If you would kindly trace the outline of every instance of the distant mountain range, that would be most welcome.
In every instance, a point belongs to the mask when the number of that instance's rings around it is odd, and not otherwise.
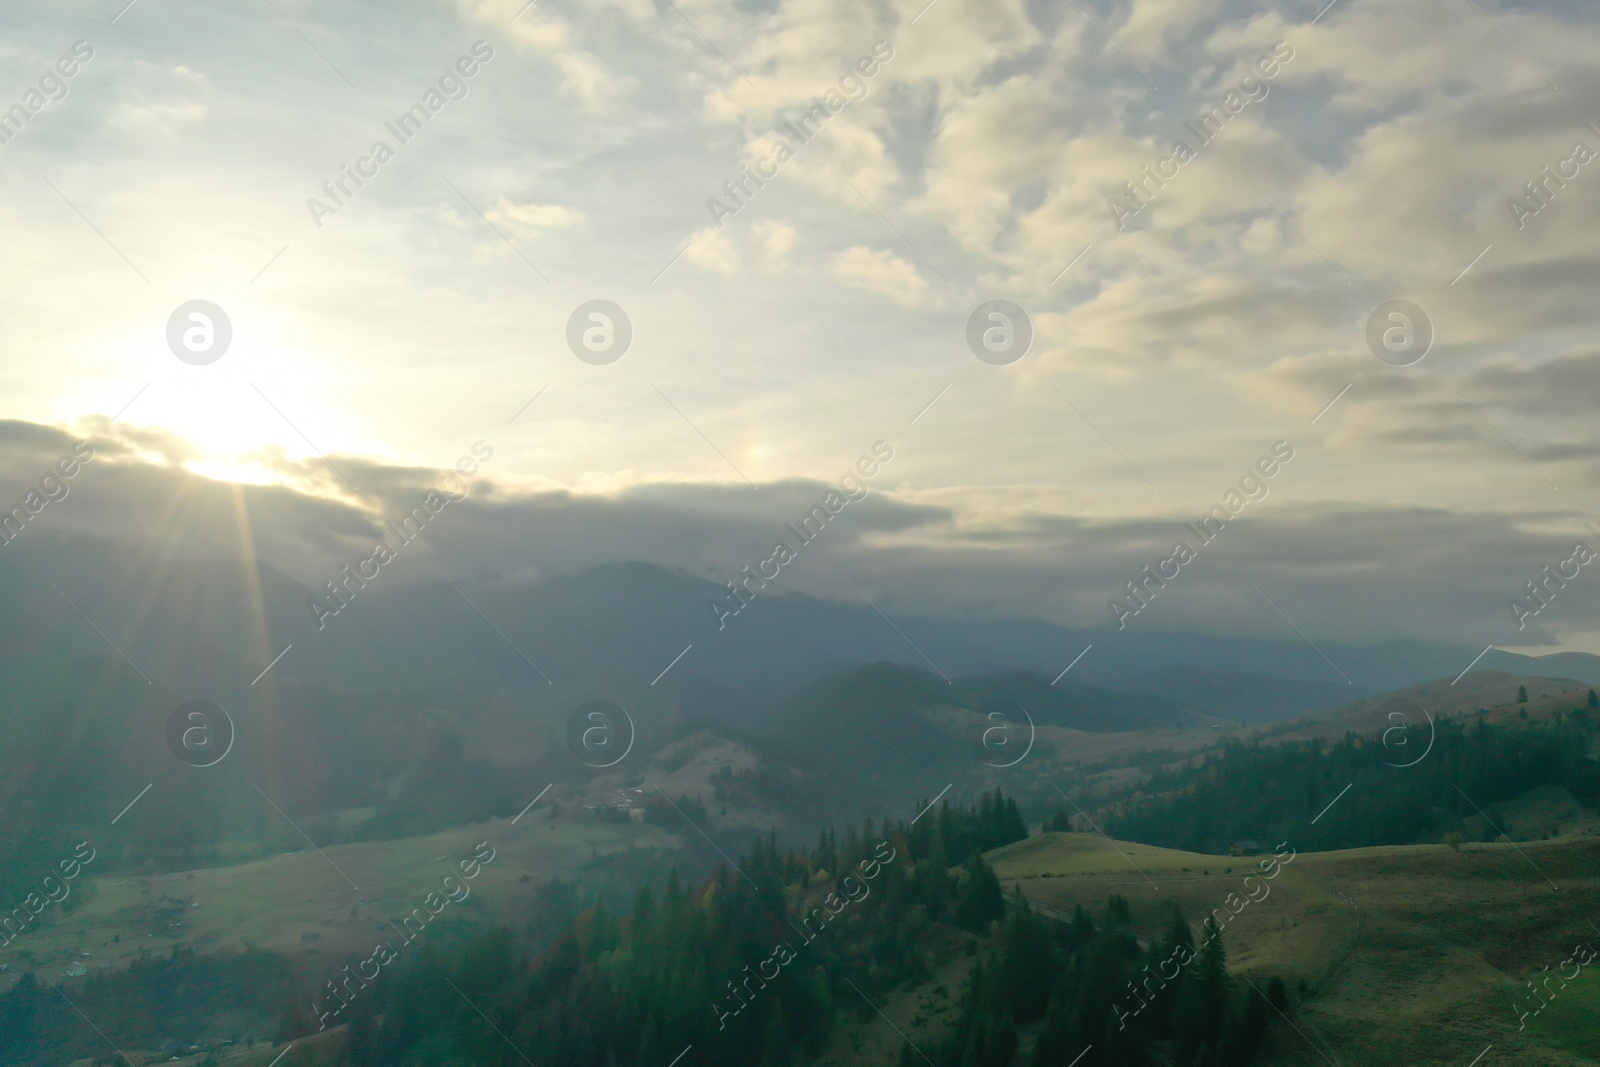
[[[464,695],[510,694],[552,713],[593,695],[671,702],[723,722],[752,724],[809,681],[875,661],[917,665],[945,679],[1026,669],[1056,680],[1071,663],[1067,678],[1105,688],[1150,693],[1216,719],[1265,723],[1460,672],[1483,650],[1463,645],[1412,641],[1356,646],[1142,631],[1076,630],[1036,621],[934,619],[896,613],[892,604],[847,603],[794,595],[763,595],[719,631],[708,603],[727,589],[701,578],[641,563],[622,563],[516,585],[496,578],[387,585],[382,573],[318,630],[306,601],[317,593],[267,566],[231,560],[191,561],[87,538],[61,536],[8,546],[0,563],[0,616],[32,623],[0,645],[0,671],[26,673],[76,654],[104,655],[112,645],[152,682],[195,696],[255,701],[274,684],[317,683],[338,689],[402,691],[443,703]],[[1600,657],[1576,653],[1531,657],[1493,650],[1473,668],[1600,683]],[[291,643],[293,647],[254,688],[250,682]]]
[[[117,828],[128,854],[167,863],[198,862],[297,840],[294,823],[334,835],[336,811],[370,810],[365,836],[410,835],[516,810],[534,782],[584,782],[595,773],[567,749],[566,722],[582,702],[602,696],[630,711],[641,758],[703,727],[768,757],[745,790],[796,824],[899,809],[954,782],[969,790],[999,781],[1047,802],[1055,795],[1046,760],[995,770],[1035,736],[1017,717],[1031,718],[1044,748],[1058,754],[1141,753],[1146,729],[1156,755],[1191,727],[1227,722],[1271,724],[1423,682],[1470,706],[1491,669],[1496,694],[1522,677],[1600,681],[1597,657],[1485,655],[1459,688],[1449,684],[1477,651],[1422,643],[1355,648],[1182,635],[1074,631],[1042,623],[925,619],[878,607],[791,596],[761,597],[720,632],[706,603],[721,588],[695,577],[644,564],[620,564],[524,584],[493,580],[368,585],[319,631],[305,602],[313,592],[271,568],[222,559],[197,562],[85,538],[38,538],[0,553],[0,617],[17,620],[0,649],[0,812],[18,849],[49,849],[78,827],[100,827],[138,796],[141,814]],[[214,700],[232,716],[238,746],[216,771],[187,768],[168,751],[167,726],[177,705],[195,698]],[[1089,737],[1123,733],[1128,743],[1107,748]],[[1386,713],[1376,705],[1347,712],[1362,722]],[[1002,724],[1012,748],[985,747]],[[1342,711],[1316,729],[1340,730]],[[1350,679],[1329,680],[1331,659]]]
[[[1276,722],[1324,709],[1342,705],[1375,691],[1363,686],[1350,686],[1342,683],[1306,680],[1182,665],[1175,665],[1137,674],[1129,684],[1137,690],[1166,697],[1175,703],[1215,719],[1254,724]]]

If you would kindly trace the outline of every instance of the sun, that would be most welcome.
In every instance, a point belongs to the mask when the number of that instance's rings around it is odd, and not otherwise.
[[[141,337],[128,343],[148,380],[116,416],[116,432],[151,457],[214,479],[247,484],[294,484],[302,481],[289,465],[354,449],[352,414],[326,399],[330,390],[314,354],[288,348],[265,349],[260,340],[235,331],[232,345],[221,359],[200,366],[173,357],[163,337]]]
[[[129,414],[136,424],[161,426],[197,448],[206,462],[239,461],[243,456],[276,446],[298,450],[305,447],[291,425],[264,400],[261,393],[239,374],[183,373],[190,368],[184,368],[153,384]],[[219,368],[194,368],[199,371],[215,371]]]

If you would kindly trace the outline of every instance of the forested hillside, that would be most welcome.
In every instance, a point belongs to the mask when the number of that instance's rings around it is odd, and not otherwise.
[[[945,804],[910,823],[823,833],[814,849],[779,852],[773,838],[759,839],[736,866],[723,866],[698,888],[684,887],[674,873],[659,896],[645,886],[620,917],[602,903],[580,915],[542,955],[527,955],[507,930],[478,939],[458,957],[426,955],[386,985],[351,993],[340,1019],[350,1025],[351,1063],[453,1062],[496,1063],[514,1054],[471,1005],[476,1005],[534,1062],[661,1064],[692,1042],[711,1063],[756,1064],[791,1045],[818,1052],[862,996],[875,999],[897,985],[926,978],[936,958],[960,952],[963,933],[980,934],[1005,911],[1000,886],[978,853],[1026,836],[1014,801],[994,793],[968,809]],[[970,857],[960,874],[951,873],[951,846]],[[315,1028],[316,1017],[295,1011],[291,1017]],[[341,1005],[329,996],[322,1010]]]
[[[1496,724],[1441,721],[1425,757],[1426,735],[1409,737],[1405,744],[1384,745],[1384,739],[1347,736],[1337,744],[1230,745],[1213,758],[1158,772],[1135,790],[1106,799],[1103,827],[1115,837],[1190,851],[1219,853],[1240,837],[1274,842],[1290,836],[1303,851],[1440,841],[1445,833],[1460,832],[1469,840],[1490,840],[1497,836],[1493,807],[1539,786],[1560,786],[1586,802],[1600,798],[1600,764],[1588,756],[1598,731],[1585,708],[1566,721]],[[1326,818],[1311,821],[1349,786],[1349,791]]]
[[[914,821],[823,834],[814,849],[780,851],[770,837],[693,889],[673,876],[659,895],[644,887],[620,916],[602,904],[583,912],[543,954],[528,954],[508,930],[480,937],[458,955],[431,953],[404,967],[389,985],[346,989],[320,1003],[348,1024],[348,1061],[356,1067],[384,1065],[556,1063],[578,1067],[663,1067],[692,1045],[696,1064],[772,1067],[838,1052],[896,991],[920,987],[952,961],[968,961],[953,1020],[930,1038],[904,1040],[899,1061],[947,1067],[1005,1067],[1019,1051],[1033,1064],[1125,1065],[1165,1060],[1198,1065],[1246,1063],[1259,1042],[1271,1009],[1230,988],[1220,940],[1208,940],[1196,951],[1188,926],[1175,914],[1170,942],[1144,950],[1127,926],[1127,905],[1114,897],[1098,922],[1080,910],[1069,923],[1033,913],[1019,895],[1008,902],[981,852],[1027,836],[1014,803],[997,791],[967,809],[946,805]],[[286,1025],[313,1029],[316,1019],[295,1010]],[[1151,1004],[1137,1011],[1136,972]],[[1171,969],[1165,980],[1154,975],[1163,961]]]

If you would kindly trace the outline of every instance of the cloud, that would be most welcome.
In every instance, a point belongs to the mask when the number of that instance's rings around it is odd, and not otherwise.
[[[1149,66],[1166,58],[1168,45],[1192,35],[1197,26],[1215,16],[1222,7],[1221,0],[1134,0],[1126,20],[1112,37],[1113,42],[1134,60]]]
[[[141,79],[143,86],[128,93],[118,101],[113,121],[136,135],[158,133],[165,135],[173,134],[204,119],[208,113],[206,101],[210,94],[209,78],[184,64],[159,74],[152,72]]]
[[[569,227],[582,221],[582,214],[559,205],[541,205],[531,202],[519,204],[502,195],[497,204],[486,213],[492,222],[503,223],[526,232]]]
[[[706,227],[692,237],[685,256],[688,261],[708,271],[729,276],[740,269],[741,263],[740,257],[728,235],[714,227]]]
[[[1097,517],[1025,506],[993,511],[979,486],[960,486],[928,495],[895,488],[900,455],[872,480],[874,490],[805,550],[803,565],[785,570],[784,589],[826,597],[843,596],[836,574],[851,573],[906,613],[939,617],[1039,619],[1099,628],[1114,622],[1107,603],[1181,539],[1199,550],[1199,559],[1161,589],[1130,626],[1159,631],[1293,638],[1281,617],[1250,588],[1248,577],[1312,639],[1363,643],[1403,637],[1530,646],[1555,640],[1562,632],[1600,630],[1592,598],[1567,597],[1526,630],[1517,630],[1507,603],[1544,564],[1565,557],[1574,539],[1590,536],[1581,513],[1557,505],[1514,516],[1403,504],[1301,503],[1296,488],[1314,476],[1315,457],[1302,451],[1270,481],[1267,498],[1253,502],[1203,545],[1187,525],[1223,497],[1247,464],[1145,517]],[[395,571],[395,584],[453,578],[573,571],[620,561],[643,561],[721,580],[784,533],[782,524],[809,510],[831,486],[826,480],[794,478],[760,484],[653,483],[598,494],[523,485],[495,456],[473,478],[468,496],[450,507],[405,554],[412,563]],[[97,451],[60,502],[52,503],[4,553],[65,531],[104,537],[184,561],[254,551],[261,560],[311,586],[384,535],[382,522],[408,510],[436,485],[442,471],[335,455],[331,457],[361,488],[360,500],[312,494],[320,458],[303,465],[279,460],[279,484],[235,486],[187,472],[169,459],[139,458],[163,452],[159,442],[104,425],[89,435]],[[9,507],[77,438],[62,430],[13,421],[0,424],[0,501]]]
[[[1551,420],[1573,420],[1587,427],[1600,409],[1600,347],[1586,345],[1530,366],[1526,361],[1503,357],[1484,364],[1474,371],[1472,386],[1497,396],[1499,403],[1529,417]]]
[[[633,80],[622,77],[607,68],[599,58],[591,54],[579,52],[561,52],[555,60],[562,73],[562,94],[582,102],[591,110],[596,110],[614,96],[624,91],[633,84]]]
[[[864,246],[853,246],[836,255],[829,265],[832,274],[846,285],[883,296],[904,307],[921,306],[927,299],[928,283],[913,265],[891,252],[871,249]]]
[[[787,223],[770,220],[763,220],[752,227],[753,235],[761,249],[763,267],[770,271],[780,270],[788,265],[790,254],[796,245],[797,233],[795,227]]]

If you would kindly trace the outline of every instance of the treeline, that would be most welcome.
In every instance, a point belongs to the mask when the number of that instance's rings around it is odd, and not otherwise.
[[[735,866],[723,866],[699,887],[684,886],[674,873],[659,894],[644,886],[621,915],[600,904],[581,913],[542,955],[525,954],[507,930],[479,937],[458,955],[425,952],[386,981],[353,994],[339,1021],[348,1022],[347,1056],[353,1067],[428,1063],[507,1065],[531,1060],[583,1067],[662,1067],[691,1043],[698,1064],[759,1067],[790,1063],[796,1050],[818,1055],[846,1020],[876,1018],[874,1008],[897,986],[922,981],[1008,913],[1002,889],[980,852],[1025,838],[1026,830],[1014,801],[997,791],[966,807],[946,802],[913,820],[823,832],[812,849],[780,849],[774,836],[759,838]],[[309,1013],[292,1009],[286,1016],[286,1039],[304,1031]]]
[[[1101,825],[1114,837],[1191,851],[1220,852],[1233,840],[1250,837],[1266,845],[1288,839],[1301,851],[1440,841],[1446,832],[1464,832],[1469,838],[1490,839],[1497,833],[1477,814],[1480,807],[1504,828],[1493,807],[1538,786],[1557,785],[1590,802],[1600,799],[1600,764],[1586,756],[1595,732],[1586,715],[1579,721],[1499,725],[1438,721],[1431,751],[1420,729],[1411,729],[1402,746],[1397,732],[1386,747],[1380,738],[1345,737],[1340,743],[1312,742],[1266,746],[1234,744],[1204,763],[1158,772],[1138,788],[1105,800]],[[1324,818],[1310,822],[1348,786],[1352,788]]]
[[[1139,1067],[1171,1064],[1177,1067],[1246,1067],[1259,1049],[1275,1010],[1287,1012],[1287,995],[1281,981],[1272,978],[1264,993],[1227,978],[1225,951],[1213,921],[1208,919],[1203,944],[1196,950],[1190,927],[1176,907],[1164,941],[1152,941],[1145,953],[1129,928],[1127,902],[1114,895],[1097,924],[1079,906],[1069,924],[1032,914],[1019,892],[1011,903],[998,941],[972,970],[955,1029],[938,1051],[936,1067],[1007,1067],[1015,1062],[1040,1067]],[[1017,1028],[1044,1022],[1031,1051],[1021,1049]],[[901,1048],[900,1067],[913,1067],[923,1061],[909,1044]]]
[[[222,1034],[241,1046],[273,1037],[273,1021],[294,984],[294,967],[283,955],[258,951],[201,955],[177,945],[166,955],[141,954],[123,971],[99,968],[80,979],[64,980],[58,976],[43,981],[26,971],[0,998],[0,1062],[15,1067],[34,1067],[83,1060],[120,1064],[124,1061],[110,1050],[102,1033],[111,1037],[119,1048],[172,1051],[209,1039],[214,1047]]]
[[[922,822],[927,815],[919,815],[908,836],[914,858],[933,855],[935,848],[942,849],[945,857],[956,863],[973,853],[987,852],[1027,837],[1027,827],[1014,799],[1006,796],[997,788],[993,793],[983,792],[975,805],[968,807],[953,807],[946,803],[941,806],[937,818]],[[924,800],[918,803],[918,811],[927,810],[928,802]]]

